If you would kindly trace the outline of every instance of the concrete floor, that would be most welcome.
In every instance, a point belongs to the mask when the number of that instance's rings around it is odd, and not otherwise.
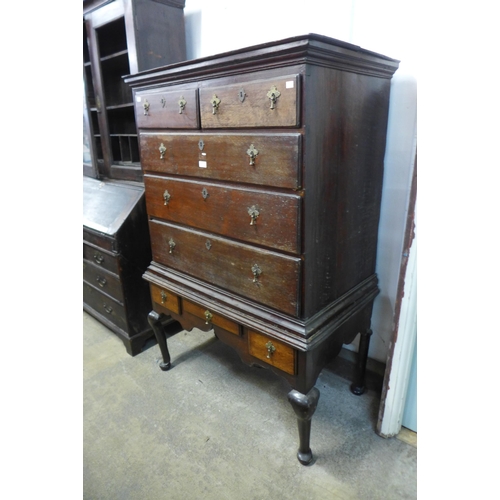
[[[417,499],[417,446],[397,438],[383,439],[374,432],[379,404],[379,394],[371,389],[360,398],[349,391],[350,382],[327,367],[319,376],[316,386],[322,393],[312,422],[311,447],[316,458],[312,466],[302,466],[296,459],[298,436],[295,414],[287,400],[287,383],[269,371],[244,365],[234,351],[215,339],[212,332],[181,332],[168,341],[174,367],[165,373],[157,367],[161,357],[158,346],[153,345],[135,357],[128,356],[121,340],[85,312],[83,318],[83,354],[84,358],[83,417],[83,499],[88,500],[216,500],[365,499],[370,500]]]

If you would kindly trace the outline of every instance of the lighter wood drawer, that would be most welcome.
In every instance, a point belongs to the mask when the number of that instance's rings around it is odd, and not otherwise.
[[[199,128],[198,97],[197,88],[181,86],[163,88],[151,91],[139,92],[135,93],[135,109],[137,128],[165,128],[188,129]]]
[[[173,312],[173,313],[180,314],[179,298],[178,296],[165,289],[153,284],[150,284],[150,289],[151,293],[152,301]]]
[[[301,133],[263,134],[219,133],[185,134],[161,134],[142,132],[140,136],[141,158],[142,167],[146,171],[254,184],[295,189],[301,186],[300,168],[301,156]],[[249,151],[253,150],[255,155],[252,161]],[[161,147],[164,155],[159,151]]]
[[[251,78],[246,82],[228,85],[219,85],[215,82],[207,84],[200,89],[200,104],[201,124],[202,128],[269,127],[296,127],[300,126],[299,113],[300,107],[299,98],[300,94],[299,89],[300,80],[299,75],[295,74],[275,78],[256,80]],[[275,96],[273,101],[271,96]]]
[[[299,304],[301,259],[235,242],[212,234],[180,227],[170,223],[151,220],[150,226],[153,260],[160,263],[242,296],[250,300],[254,300],[293,316],[298,316]]]
[[[91,246],[84,243],[83,246],[83,258],[93,263],[102,268],[118,275],[120,266],[119,265],[118,256],[113,255]]]
[[[182,180],[171,177],[156,177],[145,175],[147,213],[151,216],[206,230],[243,241],[294,253],[300,253],[300,215],[301,199],[299,195],[252,189],[222,184],[201,183],[196,181]]]
[[[279,341],[253,331],[248,331],[248,338],[249,353],[258,359],[291,375],[296,375],[296,351],[289,346]]]
[[[120,304],[100,291],[95,289],[86,283],[84,281],[83,286],[83,302],[117,326],[123,330],[128,332],[128,327],[126,319],[125,310],[124,306]]]
[[[108,272],[102,267],[85,260],[83,260],[83,280],[101,290],[107,294],[110,295],[123,304],[124,300],[122,284],[116,275]]]
[[[184,299],[183,302],[183,312],[188,313],[205,320],[205,325],[215,325],[236,335],[240,335],[240,330],[238,324],[224,317],[219,315],[213,311]]]

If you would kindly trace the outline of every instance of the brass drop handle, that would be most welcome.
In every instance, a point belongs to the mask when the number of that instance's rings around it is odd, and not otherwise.
[[[276,348],[272,343],[271,341],[268,341],[265,346],[266,346],[267,350],[267,354],[266,358],[269,359],[271,359],[271,357],[276,350]]]
[[[257,264],[254,264],[251,269],[254,277],[253,279],[253,283],[258,283],[259,276],[263,273]]]
[[[97,282],[102,289],[105,285],[106,285],[107,281],[104,277],[97,276],[96,279]]]
[[[270,99],[271,103],[270,109],[275,109],[275,105],[277,101],[277,100],[281,94],[279,90],[277,90],[276,86],[273,85],[269,91],[268,90],[267,97]]]
[[[251,218],[250,225],[256,225],[257,219],[257,217],[261,214],[256,206],[253,206],[248,209],[248,213]]]
[[[164,304],[166,302],[167,298],[167,293],[166,295],[165,291],[161,290],[160,295],[161,299],[161,303]]]
[[[144,114],[145,116],[149,115],[150,104],[146,99],[143,104]]]
[[[163,194],[164,206],[168,205],[169,202],[171,197],[170,192],[169,194],[168,190],[165,190]]]
[[[164,160],[165,151],[166,153],[166,148],[163,143],[161,143],[159,149],[160,155],[160,159]]]
[[[94,260],[97,264],[101,265],[104,260],[104,258],[103,256],[98,254],[94,254],[93,256]]]
[[[105,303],[103,303],[103,307],[106,312],[106,313],[111,314],[113,310],[112,307],[109,306]]]
[[[179,114],[182,114],[184,110],[186,105],[186,101],[182,95],[179,101],[178,100],[179,110]]]
[[[221,100],[214,94],[212,97],[211,102],[210,100],[212,107],[212,114],[215,115],[218,110]]]
[[[169,254],[173,254],[174,249],[176,245],[173,239],[171,238],[170,238],[168,243],[169,245]]]
[[[213,317],[212,313],[208,310],[206,310],[204,314],[205,316],[205,324],[208,325],[209,325]]]
[[[259,152],[254,146],[252,143],[247,151],[247,155],[250,157],[250,161],[249,165],[254,167],[255,163],[255,159]]]

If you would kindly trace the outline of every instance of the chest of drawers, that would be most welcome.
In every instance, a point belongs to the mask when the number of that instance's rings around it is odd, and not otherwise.
[[[153,259],[143,277],[150,285],[153,307],[149,317],[164,357],[163,369],[170,369],[170,356],[160,322],[165,314],[180,322],[184,329],[214,330],[218,338],[235,348],[244,362],[269,368],[289,381],[291,388],[288,397],[298,417],[300,443],[298,457],[304,465],[312,460],[309,439],[311,420],[320,395],[314,384],[323,367],[360,333],[359,368],[353,391],[361,394],[369,339],[372,304],[378,292],[375,262],[391,76],[398,67],[397,61],[327,37],[306,35],[174,65],[128,77],[126,81],[132,86],[139,136]]]

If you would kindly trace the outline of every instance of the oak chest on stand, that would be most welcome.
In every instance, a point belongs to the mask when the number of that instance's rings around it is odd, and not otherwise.
[[[184,329],[214,330],[217,337],[234,348],[245,363],[267,367],[286,379],[292,388],[288,396],[298,419],[300,442],[298,456],[300,463],[311,463],[310,434],[311,419],[320,395],[314,385],[321,369],[337,355],[343,345],[361,334],[357,377],[351,390],[362,394],[373,301],[379,291],[375,271],[376,253],[391,78],[399,61],[314,33],[142,72],[126,79],[133,89],[153,259],[144,275],[150,286],[153,308],[149,317],[164,357],[162,369],[170,369],[170,358],[161,322],[166,314],[179,321]]]

